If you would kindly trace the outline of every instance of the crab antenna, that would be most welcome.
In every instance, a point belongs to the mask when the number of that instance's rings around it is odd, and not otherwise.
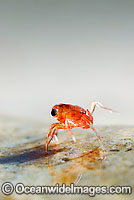
[[[100,102],[95,101],[91,103],[91,108],[90,112],[92,115],[94,111],[96,106],[103,109],[108,110],[110,112],[117,112],[109,108],[103,106]]]

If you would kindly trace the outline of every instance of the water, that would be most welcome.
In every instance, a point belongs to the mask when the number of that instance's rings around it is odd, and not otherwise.
[[[21,183],[25,185],[55,185],[56,183],[69,185],[73,183],[78,186],[82,185],[95,186],[101,186],[106,185],[107,187],[113,185],[128,185],[133,187],[134,183],[133,179],[134,175],[134,159],[133,155],[134,151],[134,127],[118,127],[120,126],[95,127],[102,138],[103,146],[103,150],[101,147],[97,139],[91,130],[74,129],[73,132],[76,138],[77,142],[73,142],[69,134],[65,131],[59,132],[59,145],[54,140],[49,144],[48,152],[45,151],[45,142],[48,131],[49,125],[39,124],[32,122],[9,120],[5,121],[1,121],[0,132],[0,141],[1,145],[0,154],[0,168],[1,172],[0,177],[0,185],[7,181],[14,184]],[[55,195],[20,195],[19,199],[52,199],[56,197]],[[82,195],[75,195],[71,196],[65,195],[64,197],[59,195],[59,198],[66,199],[72,198],[75,199],[89,199],[88,195],[80,196]],[[96,195],[95,199],[112,199],[113,195]],[[132,199],[132,195],[114,195],[114,199],[119,199],[122,197],[126,199]],[[10,197],[17,199],[18,197],[14,192]],[[1,199],[5,199],[7,197],[1,193]]]

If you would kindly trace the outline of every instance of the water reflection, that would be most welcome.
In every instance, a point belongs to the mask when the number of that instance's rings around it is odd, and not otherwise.
[[[77,184],[79,183],[84,173],[89,170],[101,169],[104,168],[102,161],[105,157],[105,152],[100,148],[98,147],[94,149],[75,158],[71,158],[65,161],[65,162],[62,166],[54,165],[52,167],[51,163],[49,166],[49,158],[47,158],[47,167],[50,174],[53,178],[53,184],[59,183],[60,184],[64,183],[68,184],[72,183]],[[69,163],[66,163],[67,162]]]

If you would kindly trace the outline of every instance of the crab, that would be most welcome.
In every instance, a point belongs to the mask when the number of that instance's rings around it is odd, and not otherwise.
[[[92,115],[94,111],[96,106],[103,109],[113,112],[113,110],[109,108],[103,106],[100,102],[96,101],[95,101],[91,103],[91,107],[90,112],[87,108],[85,111],[85,109],[81,107],[76,105],[66,104],[61,103],[57,105],[53,106],[52,110],[51,111],[51,115],[59,121],[58,123],[53,123],[50,127],[48,135],[45,146],[46,152],[48,151],[48,146],[51,141],[53,138],[54,136],[57,141],[58,141],[57,133],[58,129],[65,129],[68,131],[72,138],[75,143],[76,141],[76,140],[71,130],[73,128],[79,127],[83,129],[86,129],[91,128],[94,132],[100,142],[101,142],[101,138],[97,133],[93,125],[93,117]]]

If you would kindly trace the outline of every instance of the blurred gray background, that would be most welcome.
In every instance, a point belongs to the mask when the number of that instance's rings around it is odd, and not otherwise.
[[[94,114],[94,120],[95,124],[102,124],[111,125],[109,124],[133,125],[134,120],[133,116],[134,108],[134,31],[134,1],[130,0],[63,0],[0,0],[0,115],[22,117],[27,119],[31,119],[43,122],[54,122],[50,115],[50,111],[52,106],[61,102],[66,103],[76,104],[88,109],[92,100],[97,100],[106,106],[110,107],[120,112],[120,115],[108,113],[97,108]]]

